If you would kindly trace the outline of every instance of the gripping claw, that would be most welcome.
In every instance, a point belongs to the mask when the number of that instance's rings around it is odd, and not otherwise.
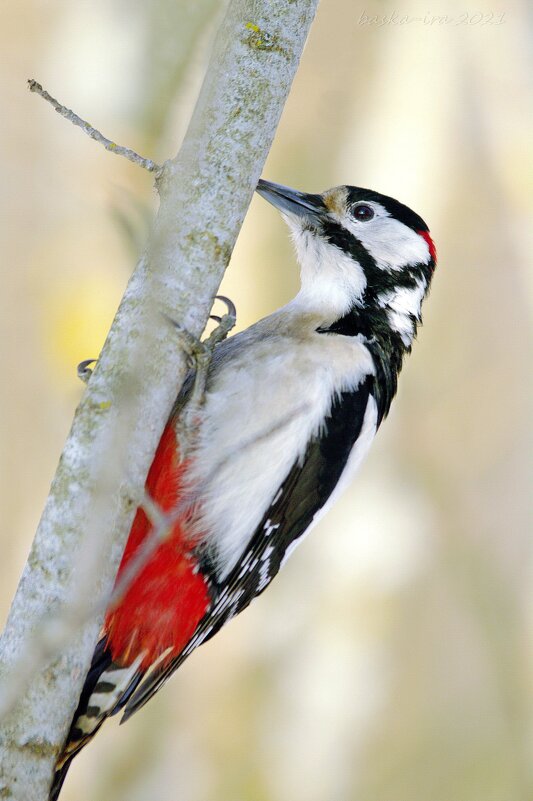
[[[180,343],[187,356],[190,366],[195,372],[193,387],[185,407],[182,411],[179,422],[178,433],[181,457],[184,458],[194,438],[194,431],[197,426],[200,412],[204,401],[205,392],[210,363],[215,347],[226,338],[230,330],[234,327],[236,320],[236,307],[230,299],[224,296],[215,296],[215,299],[222,301],[227,306],[227,312],[221,316],[210,314],[210,318],[217,322],[217,326],[206,339],[202,341],[194,336],[166,313],[162,313],[176,331]]]
[[[93,371],[89,367],[90,364],[96,363],[97,359],[88,359],[80,362],[77,367],[77,377],[85,383],[87,383]]]
[[[226,304],[227,308],[227,315],[228,315],[236,320],[237,314],[236,308],[234,303],[226,296],[220,295],[216,295],[214,299],[219,300]]]
[[[227,308],[226,312],[223,316],[214,315],[210,315],[210,319],[215,320],[218,324],[209,336],[203,343],[213,350],[215,346],[226,338],[228,334],[235,325],[236,321],[236,308],[234,303],[228,297],[221,295],[216,295],[214,300],[219,300],[225,304]]]

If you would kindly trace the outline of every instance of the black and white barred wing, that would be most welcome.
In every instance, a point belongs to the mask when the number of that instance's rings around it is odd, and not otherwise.
[[[291,552],[306,533],[338,485],[342,475],[358,464],[366,453],[376,431],[378,415],[377,405],[373,395],[374,377],[369,375],[357,389],[342,393],[335,399],[321,432],[310,441],[302,459],[294,463],[238,562],[222,583],[215,585],[214,599],[209,611],[200,622],[194,634],[180,656],[162,670],[154,672],[142,682],[128,701],[124,716],[124,720],[146,703],[172,673],[196,647],[210,638],[230,619],[247,607],[253,599],[265,590]]]

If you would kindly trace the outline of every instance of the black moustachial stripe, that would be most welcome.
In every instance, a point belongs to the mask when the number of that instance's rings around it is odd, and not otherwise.
[[[429,286],[435,264],[431,261],[426,264],[407,265],[401,270],[386,270],[378,266],[375,260],[356,236],[334,220],[329,219],[322,224],[321,234],[331,244],[337,247],[342,253],[350,255],[355,261],[359,263],[365,275],[366,284],[362,300],[365,313],[370,306],[376,305],[379,295],[390,290],[407,289],[414,289],[422,279]]]
[[[406,266],[399,270],[386,270],[378,266],[375,260],[360,241],[351,232],[332,219],[324,221],[321,232],[328,242],[348,254],[359,263],[365,275],[366,284],[361,304],[353,307],[350,311],[331,324],[319,327],[317,331],[323,334],[337,334],[347,336],[362,336],[373,357],[376,369],[376,383],[374,393],[378,408],[378,425],[387,414],[397,389],[398,376],[401,369],[404,355],[412,348],[404,342],[400,333],[391,326],[387,310],[379,302],[379,297],[389,290],[414,289],[422,283],[429,287],[434,267],[433,261]],[[427,226],[421,218],[402,204],[367,190],[350,189],[349,202],[355,202],[362,199],[374,199],[386,206],[390,214],[416,231],[428,231]],[[419,320],[410,316],[415,335]]]

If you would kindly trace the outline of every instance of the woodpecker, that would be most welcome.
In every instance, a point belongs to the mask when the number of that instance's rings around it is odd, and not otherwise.
[[[62,754],[57,763],[50,801],[56,800],[73,757],[92,738],[107,717],[123,712],[122,722],[142,707],[196,648],[209,639],[263,591],[359,466],[392,402],[404,356],[410,352],[435,267],[437,254],[426,223],[403,203],[372,190],[343,185],[319,194],[308,194],[261,179],[256,191],[280,210],[290,230],[301,270],[301,290],[286,306],[216,346],[206,373],[202,402],[195,411],[193,436],[186,450],[180,447],[180,427],[193,382],[192,372],[175,403],[147,477],[146,492],[164,514],[176,510],[170,532],[135,575],[116,606],[109,608]],[[116,579],[121,578],[154,529],[142,507],[138,508]]]

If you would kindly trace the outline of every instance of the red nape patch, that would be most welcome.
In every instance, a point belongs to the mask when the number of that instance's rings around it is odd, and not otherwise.
[[[160,544],[146,565],[142,568],[117,606],[107,612],[104,629],[107,636],[113,659],[123,664],[130,664],[143,651],[147,651],[140,668],[147,669],[166,649],[172,649],[161,664],[165,664],[179,654],[194,632],[195,628],[207,609],[210,601],[207,584],[201,573],[194,572],[195,564],[187,537],[187,519],[184,511],[184,517],[177,520],[167,539]],[[179,502],[187,463],[179,463],[174,427],[170,423],[164,431],[146,481],[146,490],[163,511],[171,511]],[[142,509],[138,508],[117,576],[117,580],[152,531],[152,526]]]
[[[428,231],[418,231],[418,233],[427,243],[432,261],[436,263],[437,259],[436,247]]]

